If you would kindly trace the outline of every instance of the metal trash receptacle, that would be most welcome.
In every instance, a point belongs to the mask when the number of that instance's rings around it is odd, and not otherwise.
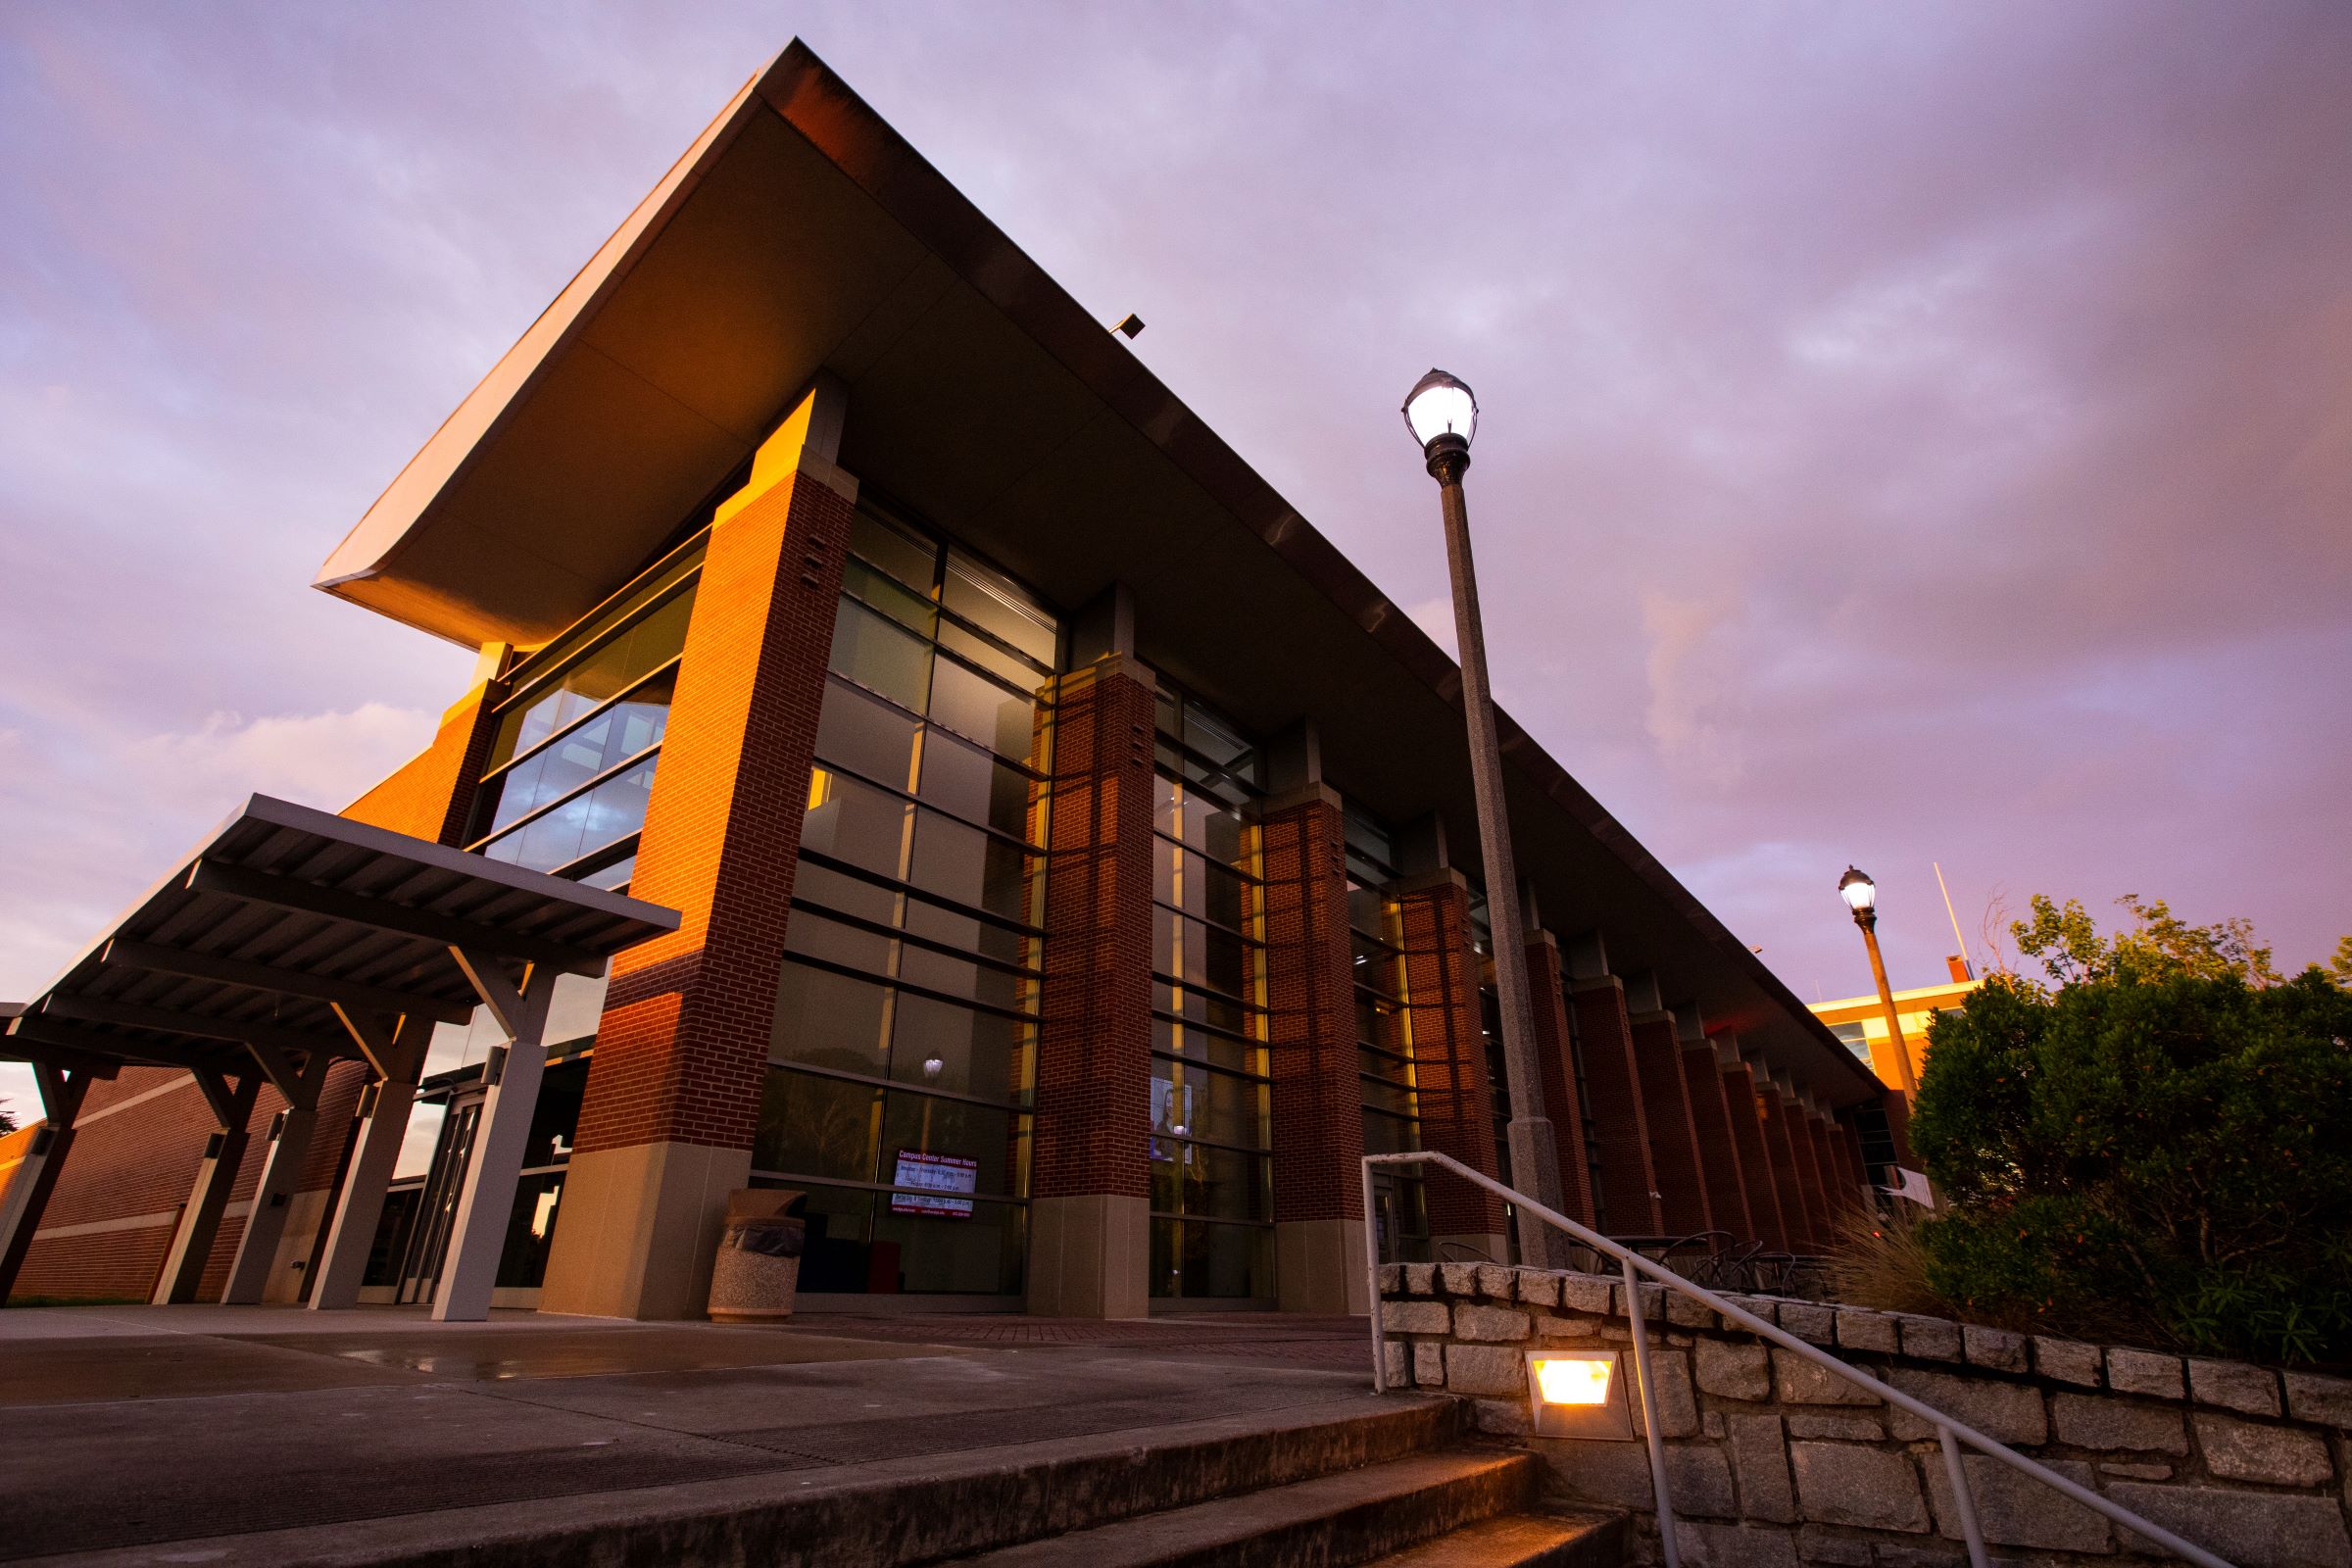
[[[805,1192],[778,1189],[743,1189],[731,1193],[714,1264],[707,1314],[712,1322],[746,1324],[784,1321],[792,1315],[801,1258],[806,1242]]]

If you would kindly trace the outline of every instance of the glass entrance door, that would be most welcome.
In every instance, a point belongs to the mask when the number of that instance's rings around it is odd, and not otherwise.
[[[453,1098],[436,1146],[400,1277],[397,1300],[403,1304],[430,1300],[437,1286],[463,1189],[483,1102],[483,1094],[479,1090]]]

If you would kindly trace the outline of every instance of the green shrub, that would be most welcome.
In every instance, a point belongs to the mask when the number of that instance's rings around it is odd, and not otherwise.
[[[2053,992],[1998,975],[1930,1028],[1928,1065],[1910,1123],[1910,1140],[1947,1202],[1921,1234],[1931,1288],[1966,1315],[2010,1326],[2171,1343],[2200,1352],[2286,1361],[2352,1360],[2352,997],[2314,970],[2281,985],[2250,985],[2238,975],[2124,961]]]

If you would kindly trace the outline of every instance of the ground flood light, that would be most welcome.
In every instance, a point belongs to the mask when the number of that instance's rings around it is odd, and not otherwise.
[[[1632,1441],[1634,1434],[1624,1378],[1620,1376],[1621,1352],[1611,1349],[1541,1350],[1526,1353],[1533,1432],[1539,1436],[1620,1441]]]

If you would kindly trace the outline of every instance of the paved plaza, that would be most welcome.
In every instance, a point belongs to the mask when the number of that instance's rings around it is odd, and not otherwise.
[[[1323,1418],[1368,1400],[1364,1321],[1233,1313],[1108,1324],[1003,1316],[808,1318],[793,1326],[753,1329],[500,1313],[486,1324],[438,1324],[411,1308],[317,1314],[282,1308],[191,1306],[12,1309],[1,1313],[0,1560],[238,1564],[394,1558],[605,1512],[757,1508],[1099,1451],[1168,1434]]]

